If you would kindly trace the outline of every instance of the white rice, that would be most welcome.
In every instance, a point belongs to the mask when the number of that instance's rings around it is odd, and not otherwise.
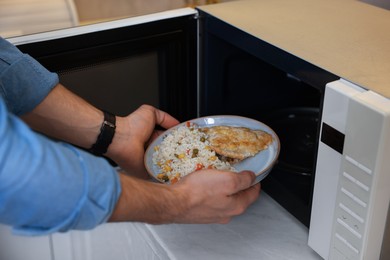
[[[237,171],[228,162],[224,162],[219,159],[216,154],[211,148],[206,134],[200,131],[196,124],[188,123],[185,125],[181,126],[174,130],[163,139],[159,146],[154,147],[153,163],[159,167],[160,171],[157,177],[162,180],[174,182],[192,172],[202,169],[206,169],[210,168],[222,170]]]

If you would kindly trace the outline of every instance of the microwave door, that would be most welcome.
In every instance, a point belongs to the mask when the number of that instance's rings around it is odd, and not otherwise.
[[[19,47],[19,49],[35,58],[48,69],[59,74],[60,82],[69,89],[98,107],[118,115],[125,115],[130,113],[141,105],[146,103],[157,107],[170,113],[181,121],[195,117],[197,100],[196,92],[197,82],[196,64],[197,58],[197,12],[190,7],[158,13],[82,26],[7,39]]]
[[[146,103],[156,106],[172,114],[180,120],[196,118],[197,90],[196,66],[197,56],[197,12],[189,7],[165,12],[60,30],[6,39],[18,47],[22,51],[30,55],[36,59],[48,69],[59,74],[60,80],[67,88],[78,94],[98,107],[119,115],[130,113],[140,105]],[[91,246],[90,233],[71,232],[64,234],[55,234],[33,239],[20,237],[10,234],[8,229],[0,226],[0,236],[3,241],[10,241],[19,246],[0,247],[9,259],[53,259],[72,259],[76,256],[84,256],[79,259],[90,259],[87,248]],[[22,244],[24,249],[20,250]]]
[[[326,87],[322,120],[321,125],[321,133],[313,198],[311,219],[308,244],[325,259],[389,259],[388,239],[389,235],[388,214],[390,198],[390,177],[389,173],[390,165],[388,158],[390,151],[390,100],[371,91],[367,91],[344,80],[329,83]]]

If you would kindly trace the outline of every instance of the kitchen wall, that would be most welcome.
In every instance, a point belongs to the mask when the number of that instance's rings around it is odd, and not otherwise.
[[[0,36],[5,38],[9,37],[29,34],[39,32],[52,30],[60,28],[65,28],[75,26],[79,23],[75,6],[72,0],[5,0],[0,0]]]
[[[157,12],[172,9],[180,8],[186,5],[186,0],[74,0],[78,13],[79,19],[81,23],[87,23],[92,22],[96,20],[100,20],[132,16]]]
[[[211,4],[215,3],[229,1],[227,0],[74,0],[78,13],[79,19],[81,23],[89,23],[97,20],[101,20],[133,16],[152,13],[185,7],[193,7],[197,5]]]
[[[115,19],[152,13],[179,8],[228,1],[232,0],[12,0],[0,0],[0,35],[4,38],[70,27],[79,25]]]

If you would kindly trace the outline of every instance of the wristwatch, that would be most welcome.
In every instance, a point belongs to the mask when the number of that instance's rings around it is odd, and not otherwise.
[[[108,149],[108,148],[112,141],[115,134],[116,124],[116,116],[106,111],[103,111],[104,115],[104,119],[100,129],[100,132],[98,136],[96,141],[89,150],[94,154],[97,155],[102,155],[106,153]]]

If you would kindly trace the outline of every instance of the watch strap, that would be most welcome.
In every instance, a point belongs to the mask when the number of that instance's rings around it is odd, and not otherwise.
[[[100,129],[100,132],[95,143],[90,149],[90,153],[91,152],[96,155],[102,155],[106,153],[108,149],[108,148],[112,141],[115,134],[116,124],[116,116],[106,111],[103,111],[104,115],[104,119]]]

